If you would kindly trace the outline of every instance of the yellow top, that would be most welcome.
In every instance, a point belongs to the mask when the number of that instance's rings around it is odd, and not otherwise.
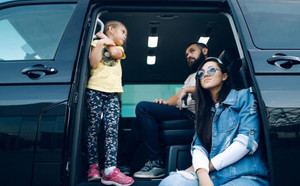
[[[119,93],[119,94],[123,93],[122,82],[122,75],[121,60],[119,59],[115,59],[111,57],[105,47],[103,47],[101,55],[101,59],[97,67],[96,68],[91,70],[91,76],[88,82],[87,88],[103,92],[112,93]],[[124,50],[122,46],[115,46],[119,48],[123,51],[123,55],[121,59],[125,59],[126,55],[125,56]],[[91,45],[91,46],[95,47],[97,43],[100,40],[94,40]]]

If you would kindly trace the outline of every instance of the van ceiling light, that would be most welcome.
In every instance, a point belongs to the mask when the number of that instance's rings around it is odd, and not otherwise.
[[[147,64],[150,65],[154,65],[156,61],[156,56],[147,56]]]
[[[211,37],[200,37],[198,41],[200,43],[202,43],[207,44],[210,38]]]
[[[153,48],[157,47],[158,41],[158,36],[149,36],[148,39],[148,47]]]

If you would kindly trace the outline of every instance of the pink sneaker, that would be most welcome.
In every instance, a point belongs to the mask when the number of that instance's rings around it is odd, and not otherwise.
[[[107,185],[125,186],[127,186],[131,185],[134,181],[132,177],[127,176],[121,172],[120,171],[118,168],[115,168],[114,171],[107,176],[105,173],[105,170],[104,172],[101,179],[101,183]]]
[[[88,171],[88,181],[93,181],[100,180],[99,168],[97,164],[95,164],[91,166],[90,167]]]

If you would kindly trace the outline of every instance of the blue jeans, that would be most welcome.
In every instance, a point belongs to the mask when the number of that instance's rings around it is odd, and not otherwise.
[[[165,178],[160,182],[159,186],[186,186],[184,185],[193,186],[199,186],[199,182],[197,177],[195,173],[194,172],[190,173],[188,173],[192,175],[189,177],[187,177],[177,172],[171,172],[169,176]],[[215,186],[220,186],[218,185],[227,186],[269,186],[270,184],[268,181],[260,177],[252,176],[242,176],[238,178],[237,178],[225,183],[220,183],[219,180],[212,180]]]
[[[160,126],[160,122],[170,120],[194,119],[194,114],[190,111],[186,109],[179,110],[176,106],[165,105],[152,102],[143,101],[138,103],[136,107],[136,118],[133,123],[131,131],[129,135],[129,139],[127,140],[126,147],[127,151],[123,153],[124,157],[124,163],[129,162],[131,157],[132,157],[134,152],[137,148],[140,143],[143,140],[147,150],[147,159],[152,160],[161,159],[162,154],[161,151],[161,144],[159,138]]]

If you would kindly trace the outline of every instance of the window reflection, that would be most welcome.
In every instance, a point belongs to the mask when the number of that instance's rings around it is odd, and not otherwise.
[[[75,7],[75,5],[37,5],[33,6],[25,6],[9,8],[5,9],[0,12],[0,28],[1,32],[0,37],[0,61],[15,60],[30,60],[49,59],[53,59],[64,31]]]

